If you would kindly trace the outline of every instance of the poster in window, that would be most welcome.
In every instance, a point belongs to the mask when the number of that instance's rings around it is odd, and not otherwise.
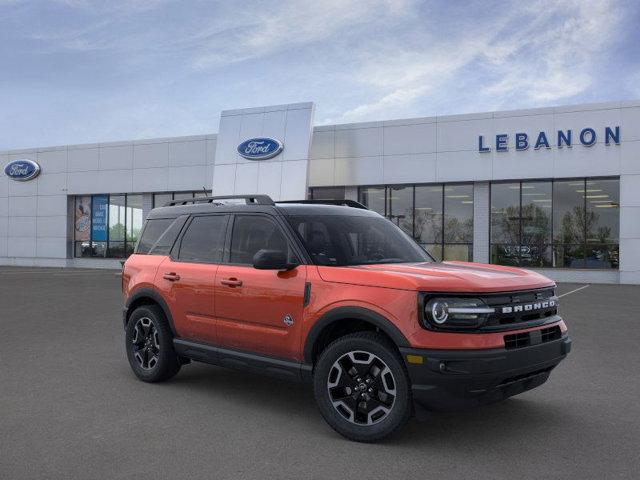
[[[102,242],[107,241],[107,221],[108,195],[94,195],[92,198],[92,226],[91,230],[92,234],[92,240],[95,242]]]
[[[91,223],[91,196],[80,196],[76,197],[75,212],[75,233],[74,237],[76,241],[90,241]]]

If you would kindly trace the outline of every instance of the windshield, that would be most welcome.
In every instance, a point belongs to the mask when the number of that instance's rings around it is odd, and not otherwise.
[[[375,264],[428,262],[433,260],[424,250],[400,229],[383,217],[374,216],[313,215],[288,217],[289,221],[305,245],[314,262],[319,265],[342,266]]]

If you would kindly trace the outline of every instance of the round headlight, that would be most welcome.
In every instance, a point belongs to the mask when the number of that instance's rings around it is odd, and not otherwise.
[[[431,314],[432,318],[437,324],[441,324],[445,323],[448,318],[449,313],[448,312],[448,306],[446,302],[440,301],[434,301],[431,306]]]

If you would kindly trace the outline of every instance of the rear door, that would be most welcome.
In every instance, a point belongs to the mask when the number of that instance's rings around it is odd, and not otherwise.
[[[156,277],[156,286],[160,290],[172,313],[174,326],[179,337],[203,342],[215,343],[216,337],[214,310],[214,289],[216,273],[222,258],[229,216],[225,214],[195,215],[187,222],[182,235],[173,247],[172,254],[160,265]]]
[[[299,256],[280,223],[270,215],[254,214],[235,214],[226,260],[218,269],[215,288],[215,310],[218,321],[218,342],[221,346],[255,352],[277,357],[299,360],[299,347],[307,266],[301,265],[290,271],[260,270],[253,268],[252,261],[256,252],[261,249],[273,249],[286,251],[290,260],[299,263]]]

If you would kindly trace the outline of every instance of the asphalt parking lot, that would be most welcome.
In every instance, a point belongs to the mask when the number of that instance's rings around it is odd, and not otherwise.
[[[414,421],[400,434],[382,444],[368,445],[348,442],[328,428],[317,411],[311,391],[305,386],[199,364],[188,365],[169,383],[150,385],[136,380],[129,369],[124,352],[119,279],[112,271],[18,268],[0,267],[0,478],[86,479],[91,478],[298,478],[433,478],[442,479],[563,478],[587,479],[636,478],[640,477],[640,362],[640,287],[593,285],[561,298],[561,312],[568,323],[574,343],[570,357],[554,371],[546,385],[502,403],[454,414],[438,414],[426,422]],[[558,293],[568,293],[581,285],[562,284]]]

